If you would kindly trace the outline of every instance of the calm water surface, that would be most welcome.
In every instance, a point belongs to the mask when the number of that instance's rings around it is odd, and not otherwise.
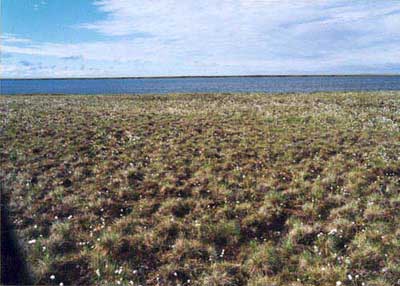
[[[123,94],[127,93],[140,94],[181,93],[218,92],[269,92],[273,93],[288,92],[344,91],[367,91],[390,90],[400,90],[400,76],[357,76],[335,77],[324,77],[317,76],[313,77],[241,77],[219,78],[158,78],[136,79],[62,79],[40,80],[18,80],[4,79],[0,80],[0,94]]]

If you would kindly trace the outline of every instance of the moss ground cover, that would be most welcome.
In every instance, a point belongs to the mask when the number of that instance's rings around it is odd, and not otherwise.
[[[0,115],[1,191],[5,194],[13,222],[37,284],[164,285],[400,285],[400,92],[344,93],[282,94],[222,94],[119,96],[0,96]]]

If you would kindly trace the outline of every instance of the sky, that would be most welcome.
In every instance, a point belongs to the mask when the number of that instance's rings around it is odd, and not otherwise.
[[[400,73],[400,1],[338,0],[280,0],[203,0],[151,0],[1,0],[0,66],[1,78],[83,77],[160,76],[195,75],[308,74],[331,74]]]

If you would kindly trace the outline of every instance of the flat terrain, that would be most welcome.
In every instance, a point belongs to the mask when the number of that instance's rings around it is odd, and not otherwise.
[[[11,217],[36,283],[46,284],[191,285],[400,285],[400,92],[373,92],[367,93],[262,94],[224,94],[120,96],[1,96],[0,177]]]

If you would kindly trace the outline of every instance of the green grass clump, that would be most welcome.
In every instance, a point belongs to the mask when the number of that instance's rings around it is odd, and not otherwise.
[[[15,227],[37,284],[136,285],[319,285],[400,285],[400,214],[400,94],[396,92],[343,92],[303,94],[197,94],[93,96],[0,96],[0,163],[1,190],[6,198]]]

